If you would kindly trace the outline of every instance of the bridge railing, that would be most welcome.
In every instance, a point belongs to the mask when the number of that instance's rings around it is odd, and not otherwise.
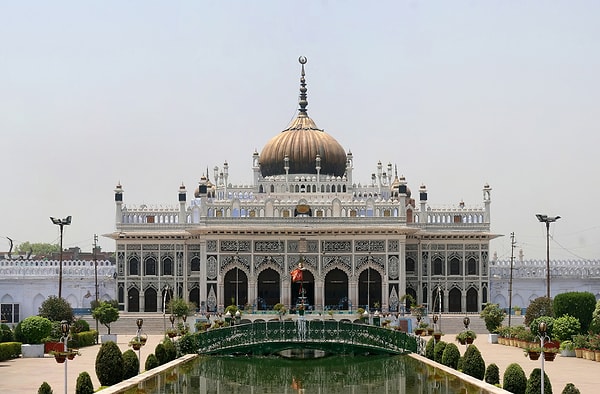
[[[348,353],[356,351],[370,351],[378,353],[386,353],[399,354],[409,352],[418,352],[418,342],[415,337],[400,331],[375,326],[339,321],[328,321],[299,319],[295,320],[257,322],[213,329],[195,335],[196,346],[199,353],[204,354],[242,353],[251,352],[267,353],[287,348],[326,348],[338,353]]]

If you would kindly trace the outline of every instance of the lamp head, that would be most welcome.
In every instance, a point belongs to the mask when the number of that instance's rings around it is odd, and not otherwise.
[[[62,320],[60,324],[61,324],[61,331],[63,335],[67,335],[68,334],[70,329],[70,325],[68,321],[64,320]]]
[[[547,323],[542,321],[541,323],[540,321],[538,328],[539,332],[543,335],[545,335],[547,331]]]
[[[138,329],[141,329],[143,324],[143,320],[142,318],[138,318],[136,321],[136,326],[137,324]]]
[[[470,319],[467,315],[463,320],[463,323],[466,329],[468,329],[468,327],[470,324]]]

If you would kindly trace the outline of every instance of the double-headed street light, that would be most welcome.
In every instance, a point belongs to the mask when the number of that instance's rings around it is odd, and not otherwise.
[[[555,222],[562,217],[558,216],[551,217],[547,215],[540,214],[536,214],[537,219],[541,222],[546,223],[547,240],[546,238],[547,248],[547,258],[546,267],[547,271],[546,275],[547,287],[547,298],[550,298],[550,252],[549,245],[550,223]]]
[[[60,227],[60,252],[59,275],[59,281],[58,294],[58,298],[62,298],[62,277],[63,255],[63,227],[66,225],[70,225],[72,217],[68,216],[63,219],[57,219],[53,217],[50,217],[52,223]]]

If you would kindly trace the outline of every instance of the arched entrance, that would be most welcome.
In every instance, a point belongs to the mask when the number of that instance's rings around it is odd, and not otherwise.
[[[359,305],[362,307],[368,307],[365,309],[377,309],[381,307],[382,295],[382,282],[380,273],[374,269],[369,267],[362,271],[359,276]]]
[[[170,288],[164,288],[162,291],[162,300],[163,304],[161,306],[162,312],[164,312],[168,309],[167,306],[169,303],[173,295],[173,290]]]
[[[301,297],[304,293],[305,300],[304,304],[308,309],[312,309],[314,306],[314,276],[310,271],[305,269],[302,273],[303,273],[303,280],[296,282],[292,282],[291,289],[291,301],[292,299],[291,307],[294,308],[302,302]]]
[[[460,290],[458,288],[454,288],[449,291],[449,301],[448,299],[449,312],[461,312],[461,299],[462,295]]]
[[[467,312],[478,312],[478,293],[476,289],[472,287],[467,291],[466,298],[466,304]]]
[[[197,312],[199,310],[200,306],[200,295],[199,288],[197,287],[193,287],[189,292],[189,301],[193,303],[194,303]]]
[[[336,268],[327,273],[325,277],[324,294],[325,292],[325,308],[337,310],[339,309],[346,310],[348,309],[348,277],[346,273],[340,269]]]
[[[144,311],[147,312],[157,312],[157,293],[155,289],[150,287],[144,292]]]
[[[258,297],[262,299],[262,303],[257,303],[257,308],[262,309],[272,309],[274,305],[280,302],[280,275],[273,268],[268,268],[259,273],[258,280]]]
[[[224,306],[232,305],[236,305],[240,308],[243,309],[248,302],[247,294],[248,296],[248,281],[246,273],[242,270],[238,268],[233,268],[226,273],[224,280]]]
[[[133,287],[129,289],[128,290],[128,306],[127,311],[130,312],[139,312],[139,291],[137,288]]]

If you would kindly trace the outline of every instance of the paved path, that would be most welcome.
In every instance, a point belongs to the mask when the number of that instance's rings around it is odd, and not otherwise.
[[[64,364],[57,364],[52,356],[37,359],[18,359],[0,362],[0,393],[35,393],[44,380],[48,382],[55,393],[64,393]],[[545,369],[551,381],[554,394],[560,394],[567,382],[572,382],[578,387],[582,394],[596,394],[600,385],[600,363],[582,359],[561,357],[559,354],[553,362],[545,362]],[[534,368],[540,368],[541,361],[532,361],[525,357],[523,350],[519,348],[496,344],[487,343],[487,335],[480,333],[474,343],[481,352],[487,365],[491,363],[496,363],[500,370],[501,379],[507,366],[515,361],[521,365],[528,377]],[[67,375],[68,393],[74,393],[76,379],[80,372],[87,371],[91,376],[95,390],[100,386],[95,373],[95,358],[100,345],[80,349],[82,355],[67,363]],[[159,335],[150,335],[146,346],[142,348],[141,352],[143,363],[163,337]],[[122,351],[128,350],[127,344],[132,335],[123,334],[118,336],[118,344]],[[455,340],[455,334],[447,334],[441,339],[451,342]],[[466,348],[458,344],[460,350],[463,354]]]

